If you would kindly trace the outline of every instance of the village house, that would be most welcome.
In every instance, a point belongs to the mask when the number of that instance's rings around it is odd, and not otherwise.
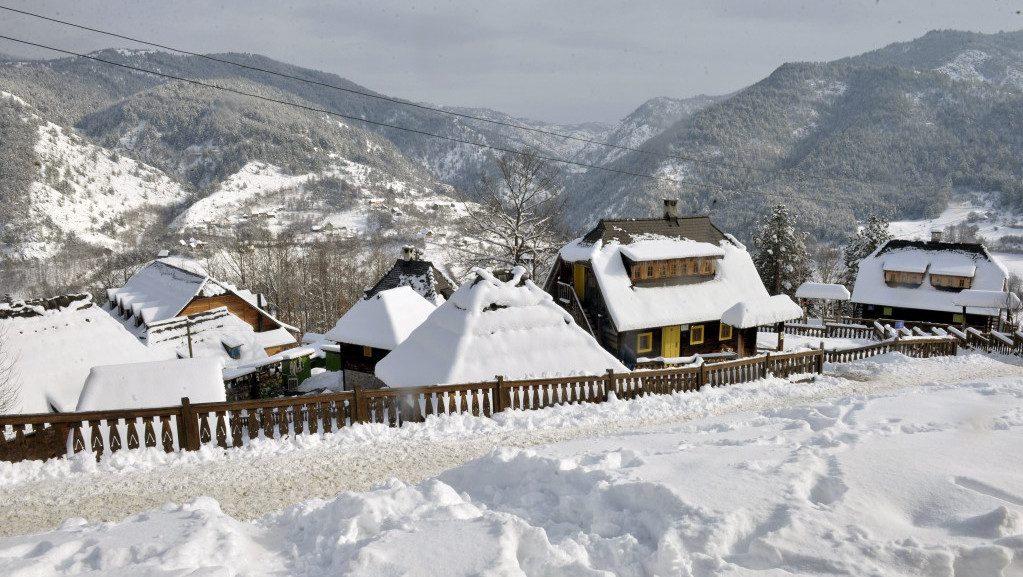
[[[412,246],[405,246],[402,250],[402,255],[375,285],[365,291],[365,298],[369,298],[380,292],[402,286],[409,286],[424,298],[435,305],[439,305],[452,294],[457,286],[455,282],[430,262],[421,260],[422,250]]]
[[[629,365],[654,361],[666,362],[699,354],[709,358],[755,355],[757,325],[780,322],[801,317],[801,309],[788,298],[770,298],[745,247],[733,237],[722,232],[705,216],[678,217],[676,200],[666,198],[662,217],[639,219],[602,219],[592,231],[562,248],[544,287],[601,345]],[[735,313],[745,326],[737,327],[721,321],[724,312],[740,304]]]
[[[475,268],[475,278],[461,286],[396,348],[376,364],[376,376],[389,387],[412,387],[493,381],[497,374],[508,380],[579,375],[603,375],[608,370],[623,372],[627,369],[577,325],[566,311],[554,303],[551,297],[531,281],[524,279],[525,269],[517,266],[505,282],[489,272]]]
[[[981,244],[941,242],[939,232],[935,231],[930,241],[891,239],[860,262],[851,298],[857,316],[868,319],[882,318],[956,325],[967,324],[987,331],[996,324],[1000,313],[999,308],[965,307],[956,304],[956,296],[964,290],[981,291],[1007,291],[1009,275],[1006,267]]]
[[[298,329],[280,321],[267,311],[262,296],[212,278],[192,261],[171,257],[165,257],[152,261],[129,279],[123,287],[107,289],[107,310],[141,340],[148,343],[152,340],[149,334],[154,327],[164,328],[161,323],[180,317],[185,318],[224,307],[227,312],[249,325],[258,336],[254,344],[263,350],[268,357],[295,346]]]
[[[340,318],[335,327],[323,335],[324,340],[334,343],[320,345],[326,356],[326,369],[343,371],[345,389],[350,390],[355,386],[366,388],[378,388],[381,384],[374,375],[376,364],[397,347],[432,313],[437,307],[406,284],[397,287],[377,292],[358,302]]]

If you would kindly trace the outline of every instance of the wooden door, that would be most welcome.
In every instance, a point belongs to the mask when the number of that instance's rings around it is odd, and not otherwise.
[[[680,345],[681,327],[679,326],[662,327],[661,344],[662,342],[662,356],[666,358],[672,358],[680,356],[681,346]]]
[[[586,276],[585,272],[586,270],[584,266],[576,264],[574,267],[574,287],[576,294],[581,302],[584,301],[585,293],[585,284]]]

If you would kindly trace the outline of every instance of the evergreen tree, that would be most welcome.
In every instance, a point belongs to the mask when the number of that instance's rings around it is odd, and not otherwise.
[[[866,224],[853,235],[849,237],[843,252],[845,271],[842,277],[842,283],[851,291],[855,283],[860,261],[875,251],[875,250],[893,237],[888,230],[888,219],[882,216],[871,215]]]
[[[759,250],[753,260],[757,270],[769,293],[773,295],[784,294],[794,297],[796,289],[810,278],[809,260],[805,244],[808,233],[796,230],[797,218],[789,213],[785,205],[779,204],[774,207],[771,214],[766,218],[754,234],[753,244]]]

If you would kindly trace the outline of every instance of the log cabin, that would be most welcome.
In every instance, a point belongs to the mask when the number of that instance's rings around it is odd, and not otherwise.
[[[677,200],[665,198],[663,215],[659,218],[631,219],[603,219],[587,234],[562,248],[544,287],[603,347],[630,366],[661,358],[662,363],[698,354],[707,358],[755,355],[756,324],[799,318],[799,307],[786,298],[784,302],[770,298],[744,246],[715,226],[707,216],[677,217]],[[745,328],[734,327],[721,321],[723,312],[743,302]]]

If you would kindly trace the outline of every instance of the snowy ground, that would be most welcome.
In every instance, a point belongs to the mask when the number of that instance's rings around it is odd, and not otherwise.
[[[981,355],[919,360],[896,354],[825,369],[828,375],[800,384],[773,379],[696,393],[498,415],[494,420],[447,416],[398,430],[364,425],[322,437],[256,443],[244,449],[168,455],[155,451],[122,452],[97,464],[84,457],[45,463],[0,464],[0,527],[8,537],[0,539],[0,573],[13,576],[100,573],[107,575],[738,575],[742,574],[961,575],[1023,575],[1023,494],[1017,481],[1023,469],[1023,368]]]

